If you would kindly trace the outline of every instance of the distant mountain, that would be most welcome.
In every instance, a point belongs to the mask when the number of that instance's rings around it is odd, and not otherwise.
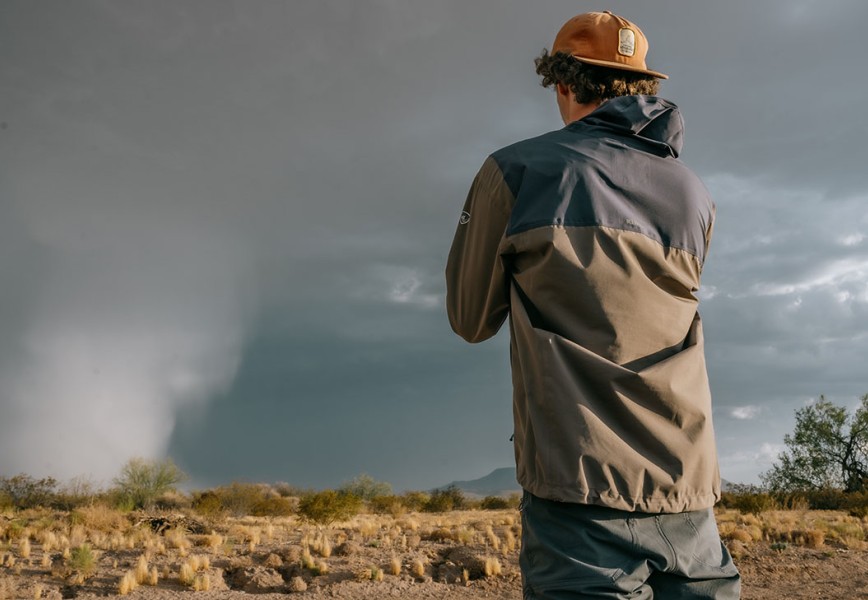
[[[481,478],[467,481],[455,481],[450,484],[436,489],[442,489],[446,487],[453,486],[458,488],[468,495],[481,497],[490,496],[508,496],[522,491],[516,479],[516,472],[514,467],[497,468],[489,474]]]

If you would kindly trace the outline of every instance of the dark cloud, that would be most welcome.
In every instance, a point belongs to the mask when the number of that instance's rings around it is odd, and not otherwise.
[[[443,312],[443,265],[466,188],[487,154],[501,146],[560,126],[551,91],[539,87],[531,62],[577,8],[574,3],[341,1],[263,2],[11,2],[0,8],[0,123],[0,267],[5,289],[0,301],[0,470],[110,476],[128,455],[172,453],[202,484],[247,477],[328,486],[364,470],[409,488],[476,476],[510,462],[511,410],[505,332],[494,341],[471,348],[450,333]],[[611,8],[638,22],[651,40],[650,65],[671,75],[661,92],[681,105],[687,121],[685,160],[705,178],[718,203],[718,224],[706,274],[703,307],[724,477],[750,480],[774,455],[795,408],[820,392],[851,405],[862,391],[857,357],[865,355],[868,258],[861,144],[868,122],[854,104],[865,95],[859,42],[868,7],[854,0],[705,3],[616,1]],[[51,440],[24,454],[16,450],[32,439]]]

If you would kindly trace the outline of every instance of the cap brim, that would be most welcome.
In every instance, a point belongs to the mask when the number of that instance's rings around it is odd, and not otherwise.
[[[575,55],[572,56],[581,62],[598,66],[606,67],[649,75],[662,79],[668,79],[669,77],[662,73],[646,69],[641,69],[629,66],[622,63],[594,59],[590,59]]]

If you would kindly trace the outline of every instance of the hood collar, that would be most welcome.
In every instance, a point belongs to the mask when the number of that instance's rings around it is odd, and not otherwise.
[[[664,151],[674,157],[679,157],[683,143],[683,121],[680,111],[674,103],[655,96],[634,95],[617,97],[604,102],[594,111],[576,123],[603,127],[622,131],[625,135],[633,135],[655,145],[666,147]]]

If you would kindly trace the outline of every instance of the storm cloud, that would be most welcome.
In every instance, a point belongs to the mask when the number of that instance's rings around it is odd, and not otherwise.
[[[467,187],[488,153],[506,144],[561,126],[551,92],[540,87],[531,64],[564,21],[579,11],[608,8],[638,22],[650,39],[649,65],[670,75],[660,92],[680,105],[687,123],[684,160],[702,176],[717,203],[717,221],[701,297],[722,473],[729,480],[754,481],[774,458],[798,408],[820,394],[851,407],[868,388],[862,364],[868,351],[868,228],[863,141],[867,130],[861,39],[868,6],[855,0],[704,3],[616,1],[606,8],[572,3],[371,1],[229,2],[10,2],[0,7],[0,328],[0,472],[111,477],[129,456],[173,456],[199,485],[243,479],[332,486],[364,470],[401,487],[427,487],[480,476],[512,461],[511,399],[506,332],[479,346],[468,346],[449,331],[443,308],[443,265]]]

